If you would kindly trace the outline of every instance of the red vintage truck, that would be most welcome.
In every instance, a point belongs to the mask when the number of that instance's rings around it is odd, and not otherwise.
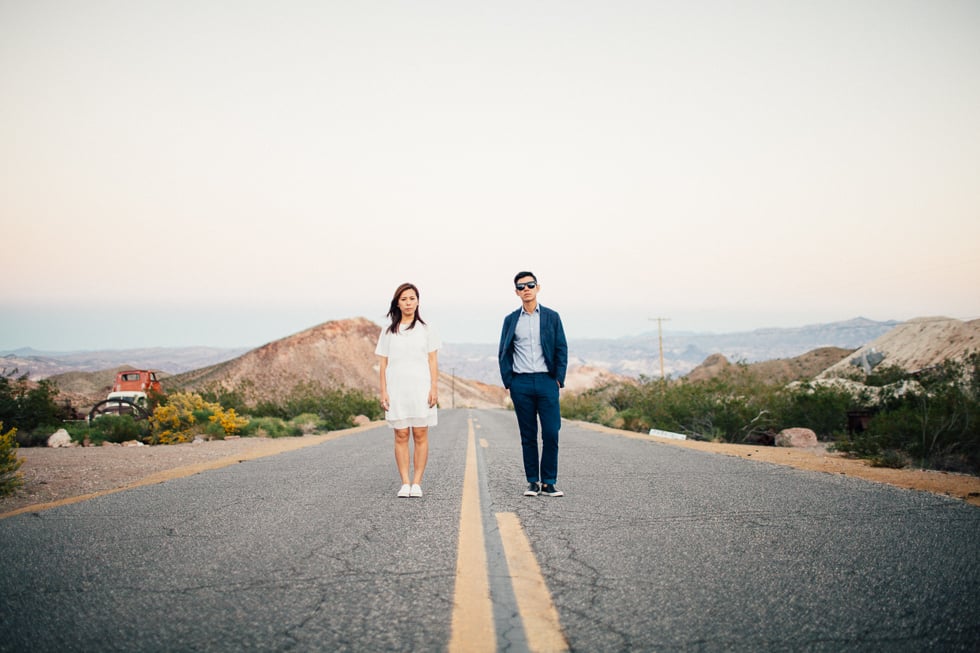
[[[154,370],[132,369],[117,372],[112,388],[105,399],[96,404],[89,413],[89,421],[104,414],[120,415],[125,414],[131,414],[136,419],[143,419],[149,416],[149,408],[148,395],[153,394],[162,394],[162,386]]]
[[[143,393],[144,395],[150,392],[162,393],[162,389],[160,381],[157,378],[155,371],[147,370],[124,370],[117,373],[109,398],[112,398],[112,393]]]

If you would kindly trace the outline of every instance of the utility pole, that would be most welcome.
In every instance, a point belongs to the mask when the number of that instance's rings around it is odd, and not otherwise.
[[[669,318],[658,317],[656,318],[650,318],[651,321],[656,320],[658,324],[659,361],[660,365],[661,379],[665,381],[665,378],[663,348],[662,337],[662,321],[669,321]]]

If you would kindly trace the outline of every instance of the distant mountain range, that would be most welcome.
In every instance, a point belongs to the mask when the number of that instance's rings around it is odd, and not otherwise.
[[[27,374],[30,379],[36,380],[74,371],[94,372],[124,366],[136,368],[161,370],[173,374],[205,367],[234,358],[246,352],[248,348],[185,347],[180,348],[152,348],[64,352],[49,352],[25,348],[0,352],[0,372],[8,374],[17,369],[17,375]]]
[[[776,359],[791,358],[822,347],[835,347],[843,349],[856,349],[874,340],[901,323],[897,321],[874,321],[862,317],[845,321],[790,328],[769,328],[721,334],[685,332],[663,332],[663,371],[666,376],[675,378],[684,376],[714,354],[722,354],[728,361],[752,363]],[[659,378],[661,372],[659,334],[655,331],[638,335],[613,339],[588,339],[569,342],[570,366],[586,366],[629,377],[645,376]],[[496,357],[496,345],[446,343],[440,354],[440,367],[458,376],[488,383],[500,383]]]
[[[872,341],[901,323],[896,321],[878,321],[857,318],[847,321],[790,328],[771,328],[720,334],[685,332],[663,332],[663,368],[666,376],[677,377],[685,375],[714,354],[721,354],[733,362],[753,362],[793,357],[821,347],[856,349]],[[160,348],[67,352],[44,352],[29,348],[0,352],[0,370],[8,374],[15,369],[35,380],[73,371],[97,371],[127,366],[160,370],[174,375],[209,367],[236,358],[247,352],[248,348],[224,348],[204,347]],[[570,341],[570,366],[583,366],[631,377],[660,376],[660,348],[656,331],[638,335],[613,339],[591,339]],[[500,383],[496,357],[496,344],[469,344],[445,343],[439,357],[442,372],[458,377],[496,385]]]

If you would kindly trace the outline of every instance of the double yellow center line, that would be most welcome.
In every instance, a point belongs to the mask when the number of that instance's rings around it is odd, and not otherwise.
[[[463,485],[451,636],[448,651],[452,653],[475,653],[496,651],[497,645],[492,602],[489,585],[486,548],[481,510],[474,426],[472,418],[468,422],[467,448]],[[560,626],[558,615],[528,539],[515,513],[497,513],[495,517],[502,541],[509,574],[530,652],[535,653],[568,651],[568,647]]]

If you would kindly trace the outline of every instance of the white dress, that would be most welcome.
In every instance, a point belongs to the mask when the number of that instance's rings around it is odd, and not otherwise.
[[[397,334],[388,333],[386,327],[380,334],[375,354],[387,357],[386,380],[389,397],[389,406],[385,416],[391,428],[425,427],[437,425],[437,407],[428,407],[428,398],[431,382],[428,360],[428,354],[439,349],[441,344],[438,334],[428,325],[418,323],[411,329],[401,328]]]

